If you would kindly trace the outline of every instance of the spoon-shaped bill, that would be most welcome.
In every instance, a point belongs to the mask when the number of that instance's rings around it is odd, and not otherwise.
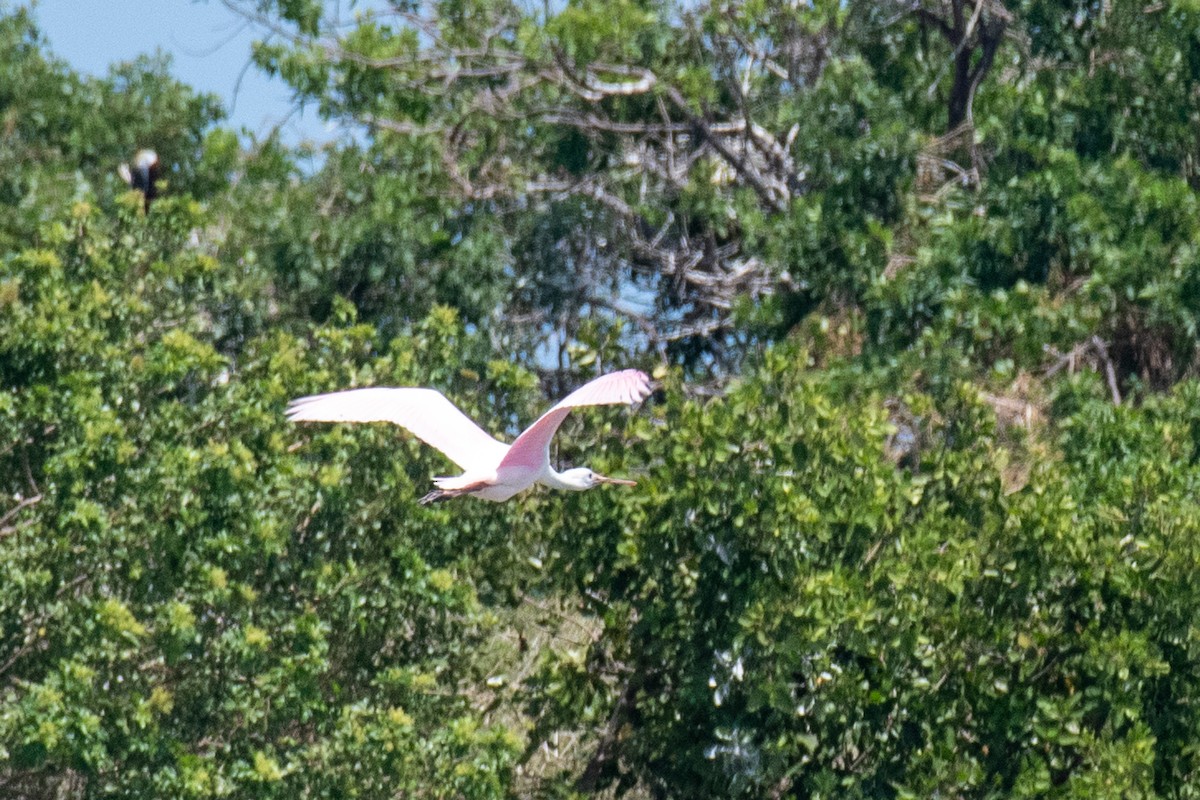
[[[629,480],[596,475],[596,479],[598,483],[625,486],[636,486],[636,481]]]

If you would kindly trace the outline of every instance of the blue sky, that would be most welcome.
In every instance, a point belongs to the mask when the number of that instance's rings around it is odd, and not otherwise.
[[[287,85],[271,79],[249,63],[251,43],[262,35],[218,0],[36,0],[17,4],[32,8],[37,23],[49,42],[52,52],[82,73],[104,75],[110,64],[160,49],[173,56],[173,72],[179,80],[199,90],[215,94],[224,100],[232,126],[263,135],[284,120],[284,139],[292,143],[304,138],[326,141],[340,136],[339,126],[322,122],[314,110],[295,111]],[[343,3],[343,11],[352,4]]]

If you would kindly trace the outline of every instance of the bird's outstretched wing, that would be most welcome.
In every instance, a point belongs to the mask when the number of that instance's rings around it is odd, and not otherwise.
[[[633,404],[643,400],[651,393],[648,375],[640,371],[631,369],[604,375],[591,381],[574,391],[544,414],[517,437],[500,463],[499,467],[525,467],[538,470],[549,459],[549,443],[563,421],[573,408],[597,405]]]
[[[444,454],[466,471],[494,469],[508,451],[508,446],[490,436],[437,390],[422,388],[387,388],[380,387],[350,390],[299,398],[290,403],[287,414],[291,421],[365,422],[387,421],[399,425]]]

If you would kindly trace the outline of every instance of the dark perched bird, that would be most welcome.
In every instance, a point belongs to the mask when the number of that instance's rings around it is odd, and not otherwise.
[[[159,160],[155,151],[148,149],[142,149],[135,154],[132,165],[123,163],[118,168],[118,172],[122,179],[132,188],[141,192],[144,197],[144,209],[148,213],[151,203],[158,195],[158,189],[157,185],[159,170]]]

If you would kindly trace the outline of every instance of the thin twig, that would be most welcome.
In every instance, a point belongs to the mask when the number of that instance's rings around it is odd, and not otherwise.
[[[15,506],[2,516],[0,516],[0,536],[13,532],[14,528],[3,527],[11,520],[22,510],[38,503],[43,499],[43,494],[38,494],[22,500]]]

